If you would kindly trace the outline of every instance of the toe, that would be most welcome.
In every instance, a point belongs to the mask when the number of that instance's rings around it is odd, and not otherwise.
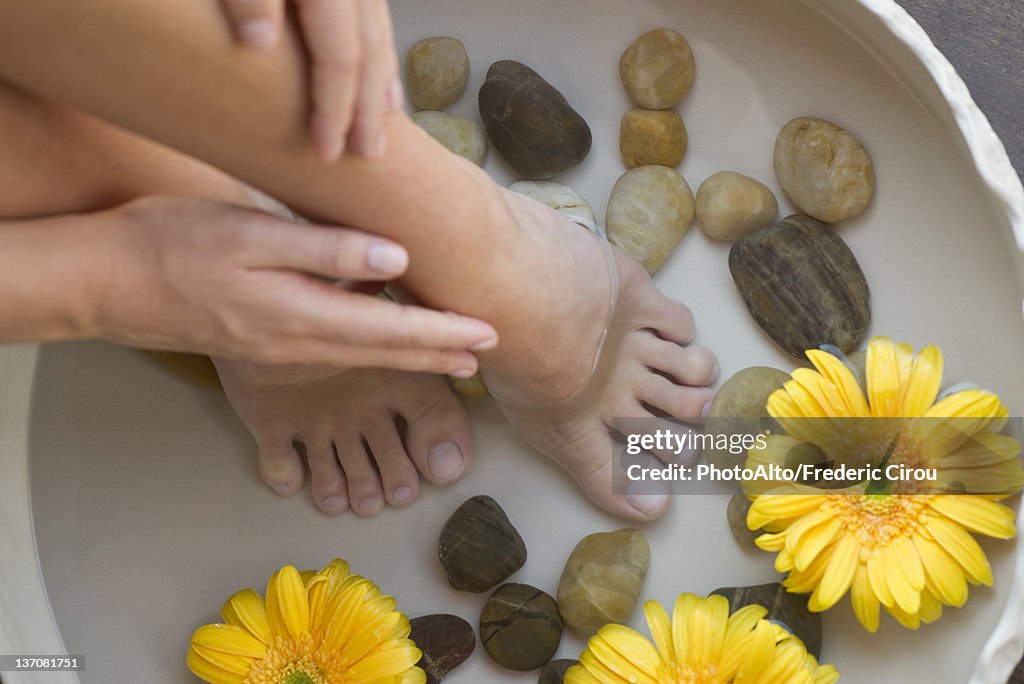
[[[360,515],[371,516],[379,512],[384,504],[384,500],[379,475],[368,454],[365,445],[360,442],[335,445],[341,467],[348,485],[348,498],[351,509]]]
[[[718,378],[719,366],[717,358],[711,350],[701,345],[683,346],[648,336],[638,348],[638,358],[650,368],[668,374],[680,384],[696,387],[708,386]]]
[[[364,435],[380,474],[381,481],[385,498],[390,505],[401,507],[413,503],[418,496],[419,476],[408,455],[396,430],[394,420],[389,420],[378,425],[367,426]]]
[[[312,492],[315,504],[324,512],[332,515],[344,511],[348,506],[347,482],[339,464],[333,445],[328,439],[317,443],[306,445],[307,457],[310,472]]]
[[[664,297],[659,297],[657,303],[652,306],[646,317],[648,327],[663,339],[680,344],[688,344],[695,338],[696,330],[694,317],[689,307],[675,300]]]
[[[714,396],[714,391],[709,388],[679,385],[656,373],[647,373],[642,376],[636,389],[637,397],[643,402],[673,417],[681,419],[692,419],[704,416],[707,408]]]
[[[262,479],[278,494],[284,496],[291,496],[298,492],[302,484],[304,472],[301,459],[292,442],[288,439],[277,442],[264,442],[259,445],[259,467]]]
[[[431,382],[419,392],[408,395],[399,409],[408,424],[406,439],[407,452],[415,466],[426,479],[435,484],[443,485],[458,481],[468,470],[471,461],[472,437],[468,419],[463,407],[443,382],[436,378],[427,378]]]
[[[612,457],[618,450],[607,429],[596,420],[594,425],[570,446],[573,451],[554,454],[556,460],[569,471],[592,501],[610,513],[632,520],[651,520],[661,517],[667,510],[670,503],[667,486],[660,482],[650,483],[649,489],[641,492],[629,487],[624,475],[621,482],[616,483],[614,478],[616,458]]]

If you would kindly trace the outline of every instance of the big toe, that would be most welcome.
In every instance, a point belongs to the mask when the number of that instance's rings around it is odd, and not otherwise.
[[[303,481],[304,471],[301,458],[291,440],[283,440],[274,442],[270,441],[259,443],[259,467],[262,479],[277,493],[282,496],[292,496],[300,490]]]
[[[549,454],[569,472],[592,501],[608,512],[627,519],[645,521],[657,519],[666,513],[670,504],[668,485],[660,482],[631,483],[623,473],[617,473],[617,447],[608,430],[603,424],[595,420],[592,426],[582,435],[555,453]]]
[[[472,455],[472,433],[465,410],[443,380],[434,376],[416,392],[409,395],[399,408],[407,423],[406,447],[410,458],[417,469],[428,481],[440,485],[450,484],[460,479],[468,472]]]

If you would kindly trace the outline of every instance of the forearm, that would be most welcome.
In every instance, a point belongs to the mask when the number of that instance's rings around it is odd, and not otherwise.
[[[14,221],[0,221],[0,343],[54,341],[97,336],[98,331],[94,329],[93,314],[103,290],[105,279],[113,265],[107,249],[110,217],[108,212],[93,214],[73,215]]]

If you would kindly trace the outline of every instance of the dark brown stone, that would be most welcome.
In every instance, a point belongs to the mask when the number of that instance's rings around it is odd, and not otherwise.
[[[438,684],[449,673],[465,661],[472,653],[475,648],[476,640],[472,626],[466,621],[458,616],[447,614],[436,614],[410,619],[411,630],[410,637],[423,654],[417,665],[427,674],[427,684]]]
[[[488,600],[481,613],[480,626],[481,641],[485,650],[496,663],[511,670],[526,671],[537,669],[547,663],[557,650],[561,637],[562,623],[555,600],[549,595],[537,588],[524,584],[511,583],[500,586]]]
[[[563,684],[565,675],[567,670],[574,665],[578,664],[579,660],[569,659],[558,659],[548,663],[541,668],[538,684]]]
[[[561,93],[528,66],[512,60],[501,60],[491,66],[479,93],[479,109],[484,126],[493,145],[510,165],[527,179],[546,179],[569,170],[579,164],[589,153],[592,142],[591,131],[585,120],[572,107]]]
[[[747,605],[758,604],[767,608],[768,612],[765,618],[782,626],[803,641],[808,653],[820,659],[822,644],[822,634],[821,613],[811,613],[807,608],[807,596],[789,593],[781,583],[769,583],[767,584],[742,587],[728,587],[717,589],[711,593],[722,596],[730,600],[730,614]]]
[[[439,556],[452,588],[478,593],[489,590],[509,577],[525,563],[527,555],[525,544],[501,507],[490,497],[483,495],[468,499],[455,511],[445,524],[440,535]]]

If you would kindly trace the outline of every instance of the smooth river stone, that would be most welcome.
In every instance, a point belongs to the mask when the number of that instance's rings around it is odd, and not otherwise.
[[[682,118],[675,112],[634,109],[629,111],[623,116],[620,126],[620,153],[627,168],[634,168],[647,165],[658,165],[675,168],[682,162],[686,152],[688,140],[686,131]]]
[[[557,589],[558,606],[565,623],[586,636],[594,635],[604,624],[625,622],[635,606],[647,572],[650,556],[649,544],[643,533],[635,529],[626,528],[612,532],[591,534],[581,540],[568,558]]]
[[[526,671],[537,669],[547,663],[557,651],[561,637],[562,623],[555,600],[549,595],[539,589],[525,584],[511,583],[499,587],[486,602],[481,613],[480,626],[481,641],[485,650],[496,663],[511,670]]]
[[[410,48],[406,61],[406,84],[410,102],[417,110],[441,110],[455,103],[464,91],[468,80],[469,68],[469,58],[462,42],[452,37],[431,37],[419,41]]]
[[[698,224],[706,235],[714,239],[732,242],[771,225],[777,218],[778,204],[774,195],[768,187],[756,180],[744,175],[728,171],[712,174],[698,188],[695,203],[695,213]]]
[[[476,640],[473,628],[469,623],[460,617],[448,614],[435,614],[410,619],[411,631],[409,638],[413,640],[423,654],[417,665],[426,673],[426,684],[437,684],[470,656],[475,648]]]
[[[628,171],[617,180],[610,194],[606,217],[606,223],[609,240],[643,263],[648,272],[652,274],[659,269],[690,227],[694,214],[694,201],[692,192],[683,177],[673,169],[661,166],[644,166]]]
[[[764,431],[770,419],[766,406],[768,397],[790,379],[790,375],[775,368],[757,366],[740,370],[723,383],[716,393],[708,413],[705,428],[705,434],[723,435],[756,435]],[[723,468],[730,468],[745,463],[747,453],[731,453],[728,448],[720,449],[711,447],[702,452],[707,463]]]
[[[803,361],[805,350],[830,344],[847,353],[855,349],[864,336],[870,321],[870,293],[864,274],[849,247],[827,226],[809,217],[793,214],[770,227],[735,242],[730,250],[729,265],[733,278],[751,314],[761,327],[788,353]]]
[[[711,594],[725,596],[730,602],[730,614],[749,604],[760,604],[769,610],[765,618],[782,626],[802,640],[808,652],[820,659],[822,644],[822,636],[821,613],[811,613],[807,608],[808,596],[789,593],[781,583],[769,583],[760,585],[743,587],[728,587],[717,589]]]
[[[538,201],[564,214],[573,220],[581,219],[586,222],[594,223],[596,219],[590,204],[578,193],[570,187],[553,181],[519,181],[509,186],[510,190]]]
[[[656,29],[639,36],[620,57],[620,76],[628,94],[642,108],[654,110],[670,109],[680,103],[689,91],[694,79],[694,59],[689,45],[683,36],[669,29]]]
[[[412,120],[450,151],[471,161],[478,166],[482,166],[486,157],[487,143],[485,134],[481,126],[471,119],[439,111],[421,111],[412,115]]]
[[[541,668],[538,681],[538,684],[564,684],[565,675],[568,669],[574,665],[578,664],[579,660],[569,659],[558,659],[548,663]]]
[[[464,502],[451,516],[445,524],[440,535],[439,556],[451,586],[456,589],[479,593],[489,590],[506,579],[523,566],[527,557],[525,544],[501,507],[490,496],[478,495]]]
[[[576,166],[589,154],[592,142],[591,130],[586,122],[559,91],[528,66],[512,60],[503,60],[492,64],[479,93],[479,108],[484,127],[492,143],[509,165],[525,178],[534,180],[551,178]]]
[[[858,216],[867,208],[873,195],[874,183],[873,163],[863,144],[847,131],[833,123],[814,117],[799,117],[787,123],[778,134],[774,147],[774,169],[780,185],[787,196],[800,211],[826,223],[834,223]]]
[[[727,508],[727,518],[731,533],[741,547],[748,550],[757,550],[758,548],[754,542],[761,533],[760,529],[756,531],[750,530],[746,522],[748,512],[751,506],[751,500],[741,491],[736,493],[730,498]]]

